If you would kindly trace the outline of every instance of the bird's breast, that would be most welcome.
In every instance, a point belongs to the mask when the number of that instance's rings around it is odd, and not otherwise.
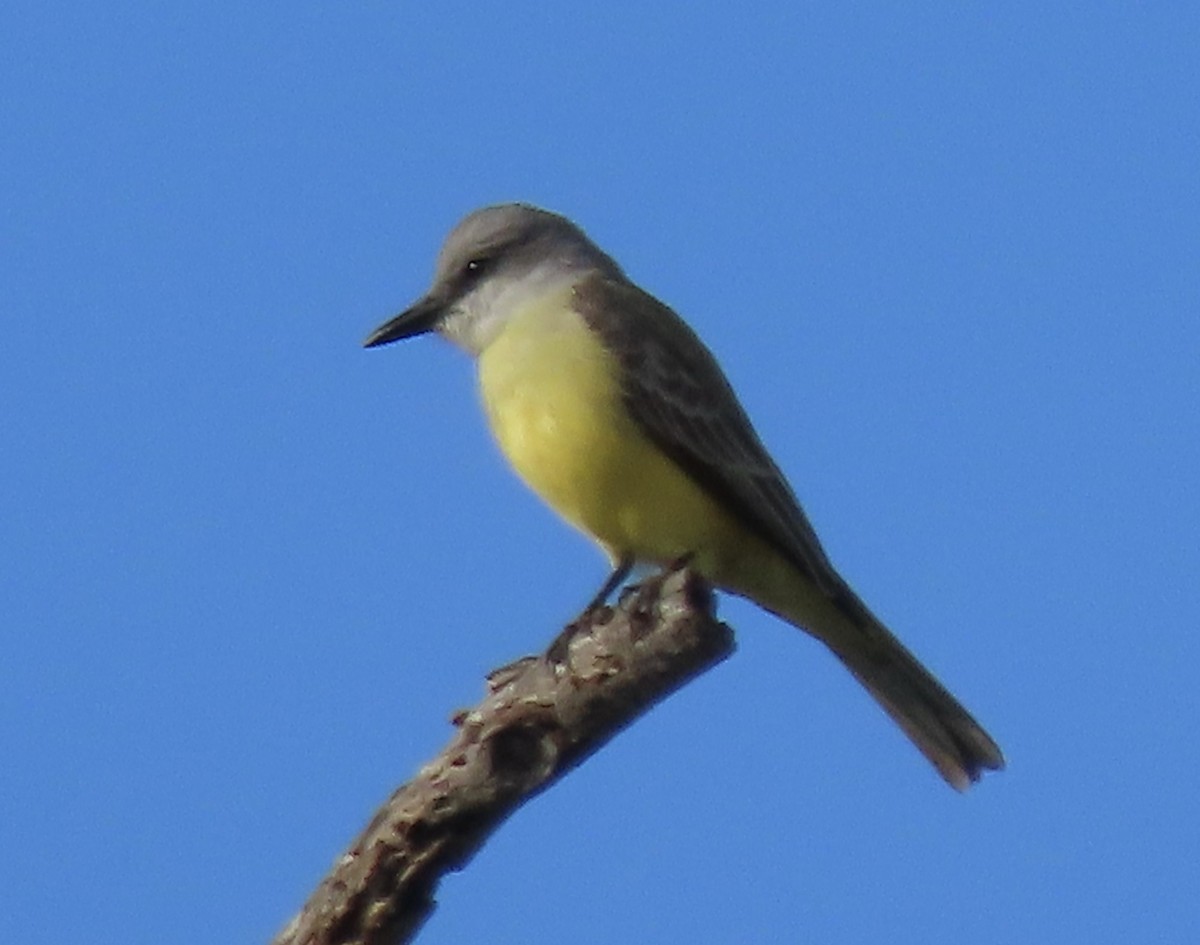
[[[581,528],[592,518],[591,507],[602,502],[607,471],[626,447],[632,423],[621,404],[619,369],[614,357],[578,316],[568,309],[569,299],[563,298],[553,310],[546,304],[531,307],[513,318],[480,357],[478,365],[481,394],[492,431],[507,458],[526,482],[561,514]]]

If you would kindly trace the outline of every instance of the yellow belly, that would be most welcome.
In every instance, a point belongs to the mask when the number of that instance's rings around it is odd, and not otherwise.
[[[687,553],[696,553],[698,566],[711,574],[734,526],[722,509],[643,434],[622,403],[617,362],[578,316],[568,310],[568,296],[563,292],[514,318],[478,359],[480,386],[491,428],[507,458],[526,483],[571,524],[594,538],[614,560],[628,557],[643,561],[667,562]]]
[[[515,316],[477,359],[481,392],[490,426],[502,450],[522,479],[565,520],[598,542],[612,560],[666,564],[689,554],[693,565],[718,586],[750,598],[801,626],[820,626],[834,619],[830,602],[785,559],[718,503],[645,435],[623,405],[617,360],[569,307],[569,292],[562,292]]]

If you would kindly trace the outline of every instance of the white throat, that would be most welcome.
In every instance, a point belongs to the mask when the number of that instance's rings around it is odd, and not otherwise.
[[[544,296],[560,291],[580,280],[584,273],[575,268],[564,266],[559,260],[548,260],[519,274],[511,275],[500,273],[487,277],[442,317],[437,329],[439,334],[476,357],[492,343],[513,315]]]

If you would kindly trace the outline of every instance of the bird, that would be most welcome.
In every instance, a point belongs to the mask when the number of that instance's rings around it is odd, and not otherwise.
[[[834,568],[787,480],[763,444],[715,357],[679,314],[629,279],[619,264],[565,216],[524,203],[505,203],[474,210],[453,227],[438,254],[431,286],[415,303],[371,332],[362,344],[369,349],[434,332],[474,357],[482,400],[492,434],[519,477],[566,521],[598,543],[613,567],[595,602],[601,602],[626,579],[635,565],[663,565],[685,559],[715,587],[750,600],[819,640],[847,668],[951,786],[961,791],[1006,762],[996,741],[873,613]]]

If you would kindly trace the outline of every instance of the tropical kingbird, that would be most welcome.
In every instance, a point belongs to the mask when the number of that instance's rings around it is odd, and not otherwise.
[[[786,480],[762,444],[713,355],[674,311],[630,281],[618,265],[568,219],[524,204],[487,207],[468,215],[451,231],[437,259],[432,287],[423,298],[369,335],[364,345],[371,348],[434,330],[476,358],[483,405],[500,447],[523,480],[567,521],[599,543],[614,566],[599,601],[623,581],[635,563],[664,564],[686,558],[717,587],[746,597],[822,641],[851,671],[951,785],[962,791],[985,770],[1004,767],[1001,749],[961,705],[876,618],[832,566]]]

